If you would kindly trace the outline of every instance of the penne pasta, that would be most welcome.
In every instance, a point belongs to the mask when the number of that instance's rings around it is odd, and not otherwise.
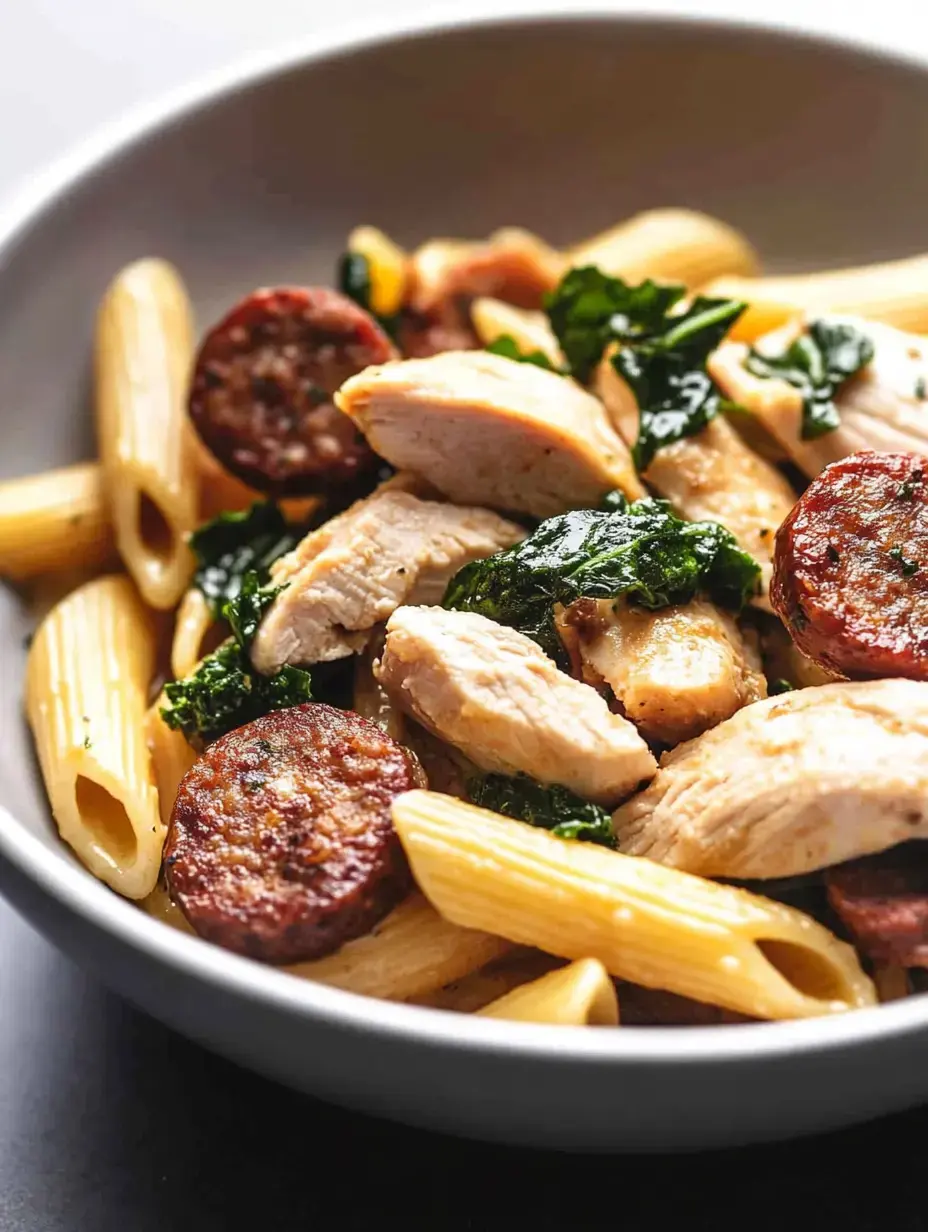
[[[141,260],[123,270],[110,285],[98,314],[96,337],[96,386],[98,441],[118,549],[144,600],[155,608],[167,609],[177,603],[187,586],[193,563],[186,539],[198,521],[196,472],[184,402],[193,344],[191,310],[184,287],[172,267],[160,260]]]
[[[159,814],[157,793],[145,732],[147,693],[154,667],[156,641],[153,621],[127,577],[105,577],[84,585],[56,606],[39,627],[29,651],[26,680],[26,707],[52,809],[61,836],[94,874],[124,896],[139,899],[150,893],[158,877],[165,829]]]
[[[181,732],[170,729],[160,716],[160,708],[165,699],[160,696],[146,714],[146,736],[152,760],[154,780],[157,788],[159,808],[163,824],[166,829],[169,824],[180,782],[196,760],[197,755]]]
[[[484,297],[475,299],[471,305],[471,318],[474,329],[480,341],[487,347],[505,336],[511,337],[522,351],[528,353],[540,351],[555,369],[564,365],[564,358],[546,317],[542,312],[522,309],[494,298]]]
[[[538,950],[526,947],[513,947],[497,958],[462,978],[424,996],[410,999],[416,1004],[461,1013],[473,1013],[518,987],[562,966],[562,961]]]
[[[607,274],[634,283],[650,278],[660,281],[680,282],[695,287],[723,275],[749,276],[758,273],[758,258],[745,238],[732,227],[706,214],[686,209],[655,209],[643,212],[569,249],[566,256],[573,267],[595,265]]]
[[[291,973],[360,994],[394,1000],[406,1000],[427,995],[471,973],[510,949],[508,941],[488,933],[460,927],[443,918],[419,895],[414,895],[388,915],[370,934],[347,943],[335,953],[322,959],[287,967]]]
[[[21,478],[0,482],[0,574],[17,581],[46,573],[75,568],[93,569],[102,567],[114,560],[115,550],[100,468],[96,463],[83,463]]]
[[[519,1021],[562,1025],[617,1026],[619,1022],[619,1006],[615,987],[605,967],[597,959],[581,959],[512,990],[477,1012],[479,1016]]]
[[[809,917],[779,903],[585,843],[566,841],[535,828],[434,793],[413,791],[393,802],[394,822],[421,890],[443,916],[462,927],[492,930],[517,944],[531,945],[568,959],[597,957],[612,975],[762,1018],[794,1018],[831,1013],[874,1003],[875,993],[853,950]]]
[[[171,670],[175,678],[181,679],[191,674],[206,653],[216,648],[208,642],[221,640],[221,622],[215,620],[204,595],[198,588],[191,587],[184,595],[177,609],[171,648]]]
[[[701,294],[746,300],[749,306],[729,335],[733,340],[752,341],[804,314],[824,312],[859,316],[879,321],[913,333],[928,333],[928,254],[901,260],[859,267],[767,278],[732,276],[719,277],[700,288]]]

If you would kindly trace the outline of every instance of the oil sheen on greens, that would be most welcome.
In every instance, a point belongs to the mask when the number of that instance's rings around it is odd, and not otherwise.
[[[253,571],[261,584],[267,581],[271,564],[295,546],[301,536],[301,532],[289,526],[278,506],[271,502],[256,502],[247,511],[222,513],[199,528],[190,538],[190,546],[197,560],[193,583],[204,595],[215,618],[221,617],[223,606],[239,595],[245,575]]]
[[[182,731],[190,744],[199,749],[226,733],[271,711],[297,705],[312,699],[310,674],[303,670],[288,665],[269,678],[256,672],[251,663],[249,651],[263,615],[281,588],[262,586],[256,572],[244,575],[238,595],[222,606],[222,615],[232,630],[232,638],[203,660],[194,673],[183,679],[165,684],[166,705],[160,711],[169,728]]]
[[[611,343],[622,344],[610,362],[633,390],[639,409],[639,431],[632,455],[639,471],[646,470],[658,449],[701,430],[725,405],[717,388],[706,370],[706,360],[747,306],[742,301],[696,297],[684,311],[674,311],[687,293],[683,285],[659,285],[650,280],[632,286],[591,266],[571,269],[545,300],[545,310],[574,378],[586,384]]]
[[[802,440],[814,440],[838,428],[840,421],[838,409],[834,400],[842,384],[855,375],[873,359],[874,349],[871,339],[849,324],[816,320],[779,356],[764,355],[752,348],[745,362],[747,369],[756,376],[784,379],[801,393],[803,400],[801,436]]]
[[[728,609],[738,610],[756,590],[761,571],[752,557],[740,549],[731,533],[715,522],[686,522],[674,515],[667,501],[644,499],[630,504],[620,492],[610,493],[599,510],[577,510],[545,520],[521,544],[465,566],[451,579],[443,600],[445,608],[476,612],[530,636],[555,660],[563,663],[564,653],[552,619],[555,604],[568,605],[579,598],[624,599],[651,610],[688,601],[700,592]]]
[[[591,842],[611,848],[616,846],[609,812],[597,805],[586,801],[563,786],[542,784],[524,775],[509,777],[497,774],[488,774],[470,780],[467,785],[468,796],[473,804],[544,829],[561,838]]]

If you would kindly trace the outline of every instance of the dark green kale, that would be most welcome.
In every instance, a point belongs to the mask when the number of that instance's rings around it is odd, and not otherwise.
[[[649,280],[633,287],[592,267],[571,269],[556,289],[547,296],[545,306],[554,332],[577,381],[586,382],[612,342],[621,344],[611,363],[632,389],[639,407],[639,432],[632,454],[640,472],[646,469],[658,449],[701,430],[723,408],[723,401],[706,368],[706,360],[747,306],[742,302],[697,296],[683,312],[675,311],[687,292],[682,285],[659,285]]]
[[[304,670],[287,666],[270,677],[261,675],[252,667],[249,651],[262,616],[282,587],[261,587],[257,573],[247,573],[242,580],[239,595],[222,606],[222,615],[232,629],[233,637],[204,659],[194,673],[183,679],[165,684],[166,705],[161,708],[161,715],[169,727],[183,732],[189,743],[199,749],[224,734],[273,710],[282,709],[312,700],[310,674]]]
[[[898,545],[889,549],[888,555],[900,564],[902,573],[904,577],[911,577],[918,571],[919,567],[918,562],[905,556],[902,548]]]
[[[299,532],[287,524],[279,507],[271,502],[256,502],[250,509],[240,512],[225,512],[200,527],[190,538],[190,545],[198,562],[193,582],[206,598],[214,617],[219,618],[224,604],[236,598],[240,592],[244,575],[253,571],[261,583],[267,580],[271,564],[279,557],[294,547],[300,538]]]
[[[773,696],[795,691],[795,686],[790,682],[784,678],[772,680],[768,686],[768,695]]]
[[[487,351],[515,361],[529,364],[552,371],[558,371],[541,349],[525,352],[511,335],[503,334],[485,347]]]
[[[374,318],[389,337],[395,339],[398,321],[397,316],[387,317],[376,313],[371,306],[371,297],[372,291],[369,259],[363,253],[347,251],[341,255],[337,264],[336,277],[336,285],[339,291],[355,302]]]
[[[777,378],[787,381],[801,393],[803,399],[802,440],[814,440],[837,428],[841,419],[834,399],[843,384],[873,360],[874,348],[871,339],[851,325],[817,320],[779,356],[764,355],[752,348],[745,362],[747,369],[756,376]]]
[[[468,798],[476,805],[547,830],[558,837],[590,842],[612,848],[616,845],[609,812],[597,805],[586,801],[563,786],[541,784],[524,775],[509,777],[497,774],[488,774],[471,780],[467,784]]]
[[[554,605],[568,605],[581,597],[615,599],[620,597],[650,610],[688,601],[701,592],[725,608],[738,610],[757,589],[760,570],[755,560],[739,548],[730,532],[713,522],[689,523],[677,518],[666,501],[644,499],[631,504],[619,493],[612,493],[601,510],[579,510],[547,519],[519,545],[465,566],[451,579],[443,600],[445,608],[477,612],[529,635],[556,661],[563,661],[563,651],[553,623]]]

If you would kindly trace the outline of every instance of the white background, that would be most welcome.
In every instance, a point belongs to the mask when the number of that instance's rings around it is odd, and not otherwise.
[[[424,13],[448,12],[466,15],[485,5],[478,0],[277,0],[0,0],[0,199],[99,126],[164,93],[254,53],[293,45],[346,24],[399,22]],[[675,5],[652,0],[561,1],[559,9],[675,10],[688,15],[706,14],[788,22],[885,44],[928,57],[928,0],[679,0]],[[500,0],[493,9],[539,8],[525,0]]]

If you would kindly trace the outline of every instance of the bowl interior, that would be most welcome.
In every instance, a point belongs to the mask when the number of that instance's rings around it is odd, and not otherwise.
[[[223,94],[140,138],[64,191],[0,250],[0,413],[4,443],[0,476],[20,474],[92,455],[89,361],[95,307],[106,284],[122,263],[154,253],[175,262],[190,285],[202,325],[253,285],[328,280],[349,228],[372,221],[409,245],[433,235],[478,235],[510,222],[528,226],[555,243],[574,241],[642,207],[679,204],[714,212],[747,232],[773,270],[902,256],[923,248],[928,162],[915,156],[928,142],[928,73],[850,50],[740,29],[591,19],[467,28],[375,45],[290,69]],[[54,834],[21,715],[21,679],[28,622],[15,594],[0,592],[0,802],[61,859],[72,858]]]

